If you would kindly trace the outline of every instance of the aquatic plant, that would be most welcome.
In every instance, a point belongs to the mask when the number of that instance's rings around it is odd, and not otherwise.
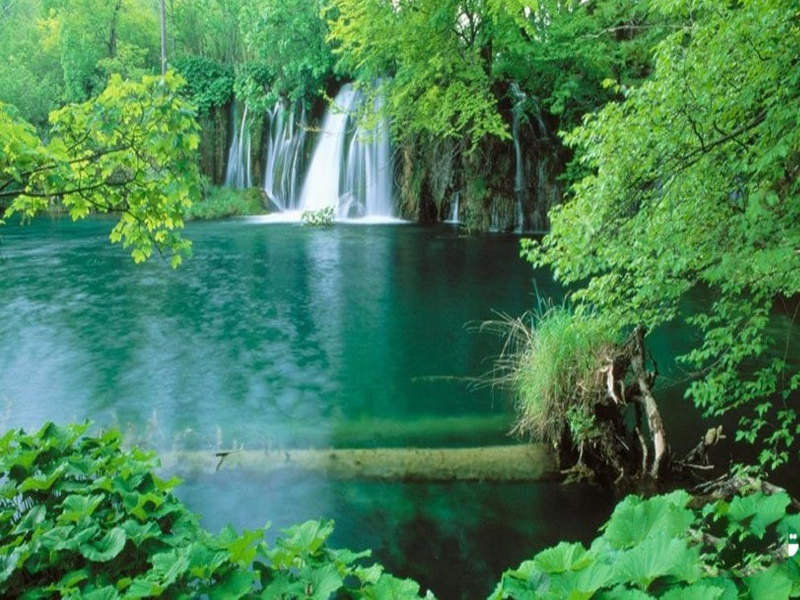
[[[304,210],[301,214],[301,220],[304,224],[314,226],[329,226],[333,224],[334,218],[334,206],[326,206],[317,210]]]

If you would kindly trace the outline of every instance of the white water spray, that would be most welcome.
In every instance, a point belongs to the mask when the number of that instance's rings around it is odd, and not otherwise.
[[[364,101],[363,95],[348,84],[343,87],[323,120],[319,139],[306,175],[299,203],[300,210],[318,210],[330,206],[334,207],[337,218],[342,219],[369,217],[393,217],[392,181],[392,167],[388,123],[383,119],[379,119],[376,125],[368,129],[358,126],[354,114]]]

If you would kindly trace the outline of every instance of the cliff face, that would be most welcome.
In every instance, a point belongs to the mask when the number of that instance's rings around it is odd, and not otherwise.
[[[513,141],[488,140],[470,152],[465,143],[453,140],[433,142],[422,137],[407,141],[395,152],[395,178],[400,216],[425,223],[441,221],[455,221],[478,230],[505,231],[543,231],[549,229],[548,210],[562,198],[563,186],[558,180],[566,162],[565,153],[558,144],[537,138],[531,128],[518,136],[519,155]]]
[[[229,131],[231,129],[229,109],[214,108],[209,114],[199,117],[199,122],[201,129],[200,160],[201,171],[214,185],[222,185],[224,182],[230,142]]]

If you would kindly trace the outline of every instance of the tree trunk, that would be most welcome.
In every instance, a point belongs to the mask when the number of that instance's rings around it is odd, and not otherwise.
[[[667,442],[666,433],[656,401],[651,390],[656,375],[647,371],[645,367],[646,361],[644,342],[645,328],[640,324],[633,333],[633,352],[631,358],[631,367],[635,381],[635,384],[638,388],[637,401],[641,403],[644,408],[648,426],[652,440],[654,453],[653,462],[650,468],[650,476],[657,480],[663,465],[663,460],[667,454]]]

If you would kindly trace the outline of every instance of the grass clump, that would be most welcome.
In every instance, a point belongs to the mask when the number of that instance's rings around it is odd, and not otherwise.
[[[613,350],[615,341],[612,329],[592,313],[563,306],[552,306],[538,312],[530,312],[518,318],[507,317],[485,324],[505,334],[505,345],[490,377],[494,385],[501,384],[510,388],[516,398],[517,418],[512,433],[555,444],[561,441],[566,426],[572,438],[578,443],[589,434],[593,421],[593,406],[599,393],[604,393],[600,366],[608,362],[607,355]]]
[[[253,188],[242,190],[223,187],[208,187],[203,194],[203,198],[188,208],[185,216],[187,220],[204,220],[219,219],[237,216],[244,216],[264,213],[262,194],[259,189]]]

